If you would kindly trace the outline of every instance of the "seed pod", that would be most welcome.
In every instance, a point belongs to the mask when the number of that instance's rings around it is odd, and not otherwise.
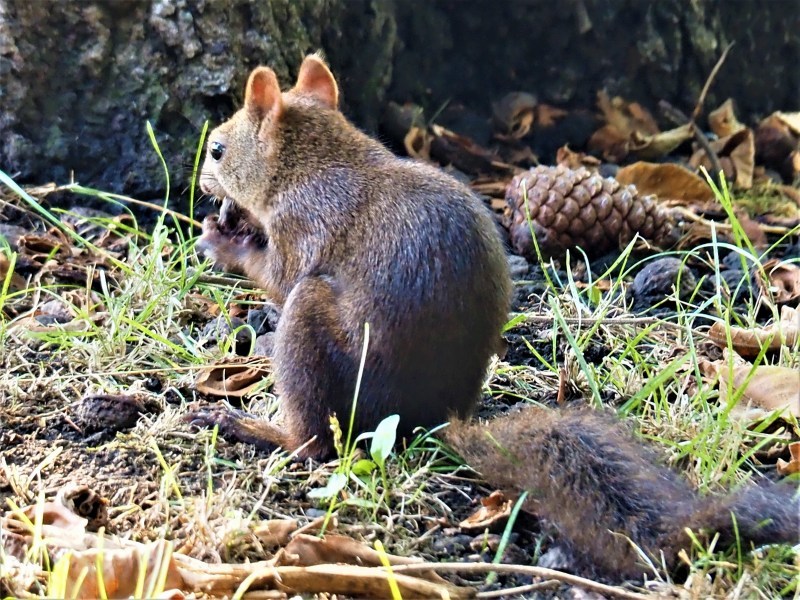
[[[597,256],[616,248],[624,247],[637,233],[656,246],[668,246],[676,241],[674,222],[668,211],[659,204],[654,196],[640,196],[633,185],[623,186],[613,178],[605,178],[584,168],[572,169],[564,167],[537,166],[522,174],[515,176],[506,189],[506,199],[511,211],[509,228],[512,245],[517,253],[532,259],[535,253],[530,230],[535,233],[538,245],[545,256],[561,255],[568,249],[579,247],[589,256]]]

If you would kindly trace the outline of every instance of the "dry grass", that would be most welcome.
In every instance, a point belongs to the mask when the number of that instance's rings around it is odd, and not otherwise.
[[[189,403],[200,400],[192,384],[200,368],[228,356],[236,335],[203,335],[209,305],[220,307],[223,315],[246,289],[246,282],[231,285],[208,277],[207,267],[194,254],[191,236],[176,233],[177,223],[163,217],[152,232],[141,231],[131,215],[124,231],[106,217],[91,220],[99,237],[78,236],[69,241],[70,257],[53,253],[52,262],[29,278],[27,288],[15,290],[8,277],[0,295],[2,353],[0,379],[0,491],[19,506],[50,498],[69,485],[85,484],[109,501],[106,531],[141,541],[165,538],[176,541],[175,551],[208,561],[238,562],[260,560],[270,551],[253,532],[261,520],[291,518],[306,522],[322,519],[333,529],[369,543],[379,539],[389,552],[438,560],[460,560],[478,554],[452,525],[468,515],[484,492],[435,437],[421,437],[389,457],[384,475],[377,469],[358,475],[351,455],[328,464],[294,462],[280,451],[267,455],[245,445],[224,443],[213,431],[192,432],[180,419]],[[530,299],[526,310],[507,331],[512,345],[506,360],[495,362],[487,379],[484,415],[502,412],[508,404],[522,400],[554,405],[557,397],[617,408],[644,436],[663,449],[664,457],[701,489],[716,491],[772,475],[774,458],[798,432],[797,423],[777,421],[762,427],[748,427],[730,417],[714,386],[700,376],[700,362],[715,353],[703,335],[709,319],[756,321],[756,309],[742,312],[724,304],[724,293],[710,299],[700,294],[667,299],[678,307],[661,317],[636,317],[626,308],[624,279],[630,249],[614,268],[612,289],[601,291],[596,281],[577,285],[570,273],[542,265],[550,280],[545,293]],[[697,546],[687,554],[688,574],[675,581],[657,580],[648,586],[653,594],[670,592],[692,597],[765,598],[797,595],[797,559],[787,547],[763,548],[740,555]],[[138,394],[152,404],[133,426],[108,431],[86,414],[86,398],[99,394]],[[32,559],[8,570],[0,552],[0,591],[41,595],[47,565]],[[549,539],[524,523],[515,544],[529,561]],[[258,415],[270,415],[277,403],[268,386],[247,400],[245,408]],[[31,211],[33,199],[12,190],[3,195],[4,211],[22,221],[18,211]],[[342,490],[330,500],[309,500],[307,493],[328,483],[336,472],[346,474]],[[54,301],[70,316],[59,325],[31,319],[51,309]],[[82,266],[83,281],[66,281],[57,267],[71,261]],[[796,347],[775,357],[774,363],[800,368]],[[112,252],[100,234],[115,227],[119,243]],[[522,579],[501,579],[493,587],[517,585]],[[20,253],[7,248],[3,253],[19,261]],[[463,578],[481,585],[482,574]],[[81,188],[81,193],[99,197],[103,194]]]

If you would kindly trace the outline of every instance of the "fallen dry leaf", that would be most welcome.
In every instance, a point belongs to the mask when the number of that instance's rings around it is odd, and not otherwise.
[[[84,484],[73,483],[59,490],[56,497],[56,502],[61,503],[69,511],[87,520],[86,527],[89,531],[96,531],[108,525],[108,508],[109,500],[96,492]]]
[[[201,393],[223,398],[230,397],[241,398],[246,396],[255,390],[269,374],[269,360],[262,356],[254,356],[250,357],[230,357],[221,362],[202,369],[197,376],[195,383],[196,390]]]
[[[566,110],[546,104],[540,103],[536,108],[536,115],[535,124],[539,127],[550,127],[556,124],[561,119],[569,114]]]
[[[654,194],[660,199],[681,200],[685,202],[711,202],[714,198],[713,192],[705,180],[696,174],[679,165],[670,163],[650,163],[640,161],[619,169],[615,177],[622,185],[634,184],[638,192],[644,195]]]
[[[294,564],[305,566],[321,564],[345,564],[365,566],[379,566],[383,564],[379,553],[369,546],[363,543],[341,535],[329,534],[322,538],[305,534],[298,534],[285,547],[286,553],[295,557]],[[384,554],[385,559],[392,565],[405,564],[418,564],[425,562],[420,559]]]
[[[692,124],[686,124],[664,132],[660,132],[653,135],[647,135],[636,132],[631,136],[629,149],[631,154],[643,159],[655,159],[666,155],[688,140],[693,138],[694,134]]]
[[[785,416],[800,417],[800,371],[787,367],[768,365],[760,365],[755,367],[725,350],[721,361],[704,362],[701,367],[704,375],[718,381],[720,403],[727,406],[736,395],[736,405],[731,409],[731,414],[745,421],[756,421],[764,418],[774,411],[779,411]]]
[[[753,131],[747,128],[727,137],[708,143],[718,157],[726,178],[733,181],[739,188],[748,189],[752,187],[755,161],[755,145]],[[705,151],[701,148],[695,151],[688,163],[694,168],[705,167],[709,172],[713,172],[713,166]],[[712,177],[716,178],[716,173],[712,173]]]
[[[599,91],[598,96],[598,105],[607,124],[595,132],[588,142],[588,149],[596,151],[600,151],[605,159],[612,162],[618,162],[630,154],[643,159],[654,159],[665,155],[694,136],[692,124],[686,124],[665,132],[661,132],[651,114],[638,103],[629,103],[618,97],[610,99],[605,91]]]
[[[166,568],[165,590],[157,598],[181,598],[185,594],[202,594],[206,597],[232,596],[246,579],[250,583],[249,589],[262,598],[285,598],[285,594],[340,594],[348,597],[393,598],[389,580],[394,580],[403,598],[474,598],[475,589],[450,584],[431,571],[426,570],[417,575],[391,574],[383,567],[331,564],[298,565],[299,556],[282,549],[271,560],[242,564],[212,564],[184,555],[171,553],[171,543],[162,540],[149,544],[138,543],[120,536],[101,536],[84,531],[85,520],[69,513],[61,504],[49,503],[24,509],[31,517],[26,519],[11,511],[0,517],[0,527],[6,534],[3,538],[4,549],[23,540],[24,546],[16,546],[23,556],[36,537],[42,540],[53,559],[70,552],[66,591],[68,597],[100,597],[96,565],[101,561],[106,593],[108,598],[125,598],[133,595],[137,581],[136,574],[141,565],[145,565],[146,590],[164,564]],[[330,542],[306,535],[310,539],[297,541],[293,548],[310,560],[325,556],[342,558],[379,565],[381,555],[362,543],[336,539],[331,549]],[[384,555],[393,566],[425,564],[417,559]],[[36,510],[45,510],[48,522],[65,525],[44,524],[37,530],[31,520]],[[82,572],[87,573],[81,583],[77,578]]]
[[[430,149],[433,136],[423,127],[412,126],[406,134],[403,140],[405,150],[408,156],[419,160],[430,161],[431,157]]]
[[[465,173],[473,175],[491,173],[499,170],[503,171],[508,170],[508,165],[504,165],[497,154],[479,145],[469,138],[456,133],[433,123],[428,130],[433,134],[430,147],[430,156],[444,166],[452,165],[457,169]]]
[[[783,346],[790,348],[797,346],[800,340],[800,310],[787,306],[782,306],[778,322],[766,327],[748,329],[732,326],[730,328],[731,345],[733,350],[742,357],[749,358],[756,358],[765,345],[768,351],[777,351]],[[718,347],[726,349],[728,345],[725,324],[718,322],[712,325],[708,333],[709,337]]]
[[[587,143],[588,150],[599,152],[606,161],[613,163],[619,163],[629,154],[629,139],[611,125],[604,125],[592,134]]]
[[[570,149],[567,144],[557,150],[556,157],[556,164],[564,166],[571,169],[577,169],[581,167],[585,167],[590,170],[595,170],[601,165],[601,161],[595,157],[582,152],[576,152]]]
[[[778,473],[783,476],[798,473],[800,473],[800,442],[794,442],[789,444],[790,460],[787,462],[782,459],[778,459],[776,466]]]
[[[10,278],[8,291],[16,291],[25,289],[27,286],[26,280],[22,276],[15,272],[8,273],[11,269],[11,263],[8,257],[4,253],[0,253],[0,286],[2,286],[7,278]]]
[[[732,99],[728,98],[722,105],[715,110],[709,113],[708,119],[710,129],[718,138],[722,138],[730,136],[745,128],[743,124],[739,122],[735,115],[733,103]]]
[[[607,124],[615,129],[626,138],[635,132],[647,135],[653,135],[659,133],[658,125],[650,112],[639,104],[634,102],[629,103],[620,97],[610,98],[605,90],[600,90],[597,95],[597,104]]]
[[[253,528],[253,533],[266,548],[274,548],[280,546],[285,546],[291,539],[291,534],[299,528],[299,524],[297,520],[293,519],[272,519],[260,523]]]
[[[492,104],[492,121],[496,132],[502,137],[513,139],[520,139],[529,133],[536,117],[535,113],[538,103],[536,97],[526,92],[512,92],[503,97],[500,101]]]
[[[775,259],[771,259],[763,264],[762,268],[768,279],[768,286],[761,276],[756,278],[762,294],[771,302],[782,304],[790,303],[800,298],[800,265]]]
[[[100,598],[101,585],[97,569],[98,559],[102,565],[102,583],[106,598],[128,598],[134,596],[141,567],[145,568],[144,589],[157,589],[156,582],[161,574],[162,566],[166,565],[165,590],[183,589],[185,584],[179,572],[177,563],[171,553],[171,542],[160,540],[138,547],[132,547],[115,549],[95,548],[73,553],[69,556],[69,566],[67,577],[66,598]],[[171,591],[168,597],[175,597]]]
[[[509,517],[514,504],[512,500],[508,499],[501,491],[494,491],[486,498],[481,499],[481,507],[469,517],[459,523],[459,527],[463,530],[467,531],[480,530],[501,526]]]

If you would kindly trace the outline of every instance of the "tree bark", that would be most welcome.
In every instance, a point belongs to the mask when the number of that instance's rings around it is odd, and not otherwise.
[[[490,1],[480,0],[105,0],[0,0],[0,167],[22,182],[67,181],[73,176],[82,183],[146,198],[162,194],[167,180],[144,127],[149,120],[170,169],[176,198],[187,186],[201,127],[206,119],[218,124],[239,105],[248,71],[259,63],[274,67],[282,83],[289,84],[305,53],[323,49],[340,81],[345,112],[365,129],[374,130],[386,99],[417,102],[433,112],[447,102],[463,103],[488,119],[491,102],[516,89],[536,94],[542,101],[568,107],[591,108],[601,87],[653,109],[662,98],[690,113],[713,65],[729,41],[736,43],[712,87],[706,105],[709,110],[730,96],[736,100],[742,121],[777,109],[797,110],[800,81],[800,0],[564,0]]]

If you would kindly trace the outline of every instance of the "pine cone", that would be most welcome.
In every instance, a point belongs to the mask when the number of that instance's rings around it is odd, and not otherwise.
[[[561,166],[554,167],[538,166],[513,178],[506,190],[506,199],[511,210],[509,230],[515,252],[532,259],[535,251],[531,236],[531,228],[535,233],[539,248],[545,256],[562,255],[566,249],[581,247],[588,256],[597,256],[626,245],[636,233],[657,246],[668,246],[675,242],[675,227],[669,212],[659,204],[654,196],[640,196],[633,185],[623,186],[612,178],[605,178],[582,167],[574,170]],[[530,226],[526,217],[529,212],[531,221]]]

